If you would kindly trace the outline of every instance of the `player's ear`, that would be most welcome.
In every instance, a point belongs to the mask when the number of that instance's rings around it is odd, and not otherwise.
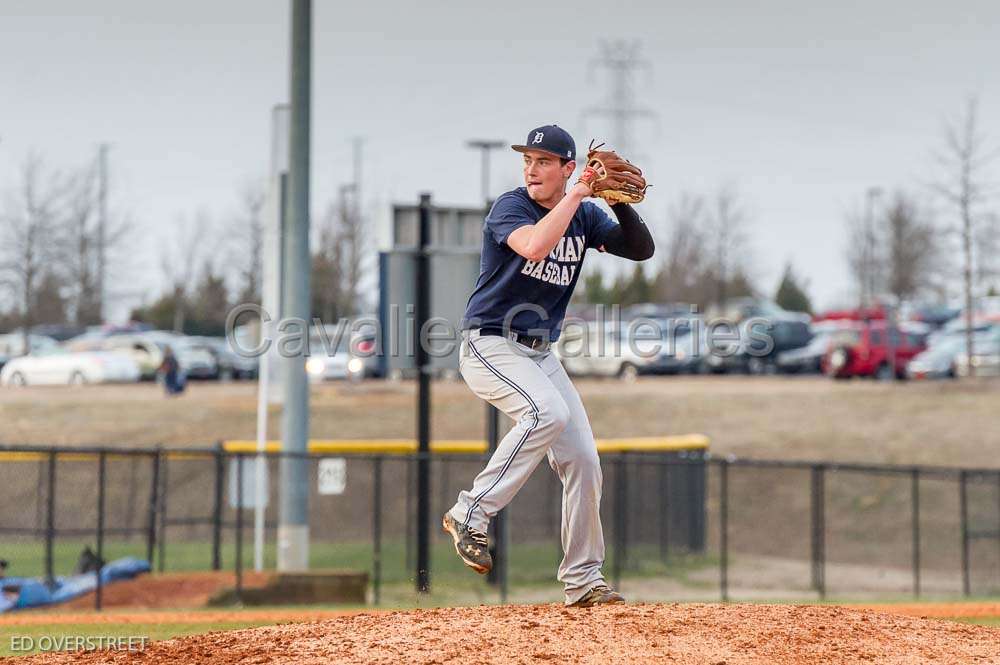
[[[568,160],[564,162],[562,169],[564,177],[568,179],[572,176],[576,168],[576,162],[573,160]]]

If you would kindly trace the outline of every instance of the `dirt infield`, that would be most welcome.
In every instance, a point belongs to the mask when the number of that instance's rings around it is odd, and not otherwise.
[[[1000,629],[833,606],[678,604],[615,606],[582,610],[553,605],[519,606],[489,606],[352,614],[316,623],[295,624],[206,634],[154,643],[141,653],[107,652],[38,655],[10,662],[52,665],[59,663],[255,663],[296,664],[327,663],[414,664],[571,662],[576,663],[633,663],[659,662],[715,665],[817,663],[1000,663]]]
[[[235,587],[235,574],[229,571],[177,572],[142,575],[134,579],[116,582],[102,589],[102,607],[107,608],[176,608],[205,606],[211,596],[223,589]],[[272,575],[268,573],[258,573],[246,570],[243,574],[243,584],[245,588],[263,587]],[[92,592],[59,606],[60,609],[75,610],[93,609],[95,600]]]

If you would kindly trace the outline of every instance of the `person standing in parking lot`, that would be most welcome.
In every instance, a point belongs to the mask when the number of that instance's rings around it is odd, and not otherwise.
[[[167,346],[164,350],[164,356],[159,371],[162,378],[166,394],[169,396],[180,394],[185,389],[185,382],[177,359],[171,347]]]

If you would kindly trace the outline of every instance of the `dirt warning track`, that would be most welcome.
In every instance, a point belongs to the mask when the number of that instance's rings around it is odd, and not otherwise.
[[[447,608],[347,615],[318,622],[213,633],[154,643],[141,653],[109,652],[40,655],[11,661],[18,663],[192,663],[266,663],[289,664],[351,663],[391,664],[510,663],[679,663],[721,665],[815,663],[956,663],[1000,663],[1000,629],[836,606],[677,604],[650,604],[572,610],[558,605]]]

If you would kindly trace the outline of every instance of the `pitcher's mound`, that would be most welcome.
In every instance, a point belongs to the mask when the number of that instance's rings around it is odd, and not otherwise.
[[[209,634],[155,643],[139,658],[126,653],[50,654],[29,659],[39,663],[279,663],[283,664],[358,663],[400,664],[557,663],[685,663],[711,665],[818,663],[909,663],[1000,663],[1000,629],[830,606],[671,604],[570,609],[557,605],[529,606],[485,606],[358,614],[311,624],[297,624]]]

